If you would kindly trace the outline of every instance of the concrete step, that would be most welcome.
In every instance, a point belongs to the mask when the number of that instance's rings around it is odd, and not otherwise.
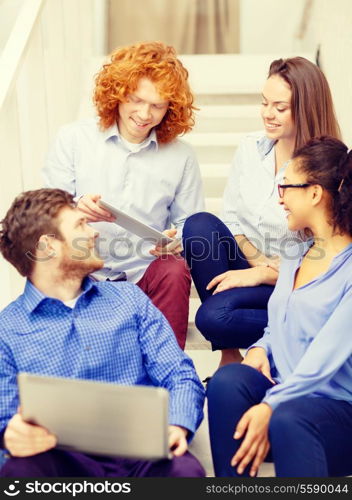
[[[221,213],[222,207],[222,199],[218,197],[209,197],[205,198],[205,207],[206,211],[215,215],[219,217]]]
[[[194,284],[193,281],[192,281],[190,297],[191,299],[194,298],[198,298],[199,300],[199,296],[196,289]]]
[[[252,93],[241,92],[243,93],[211,94],[212,93],[195,94],[195,106],[213,105],[220,106],[224,105],[245,106],[249,105],[254,106],[258,106],[261,100],[261,96],[260,93]]]
[[[195,325],[195,319],[196,313],[200,306],[201,302],[198,295],[193,283],[192,282],[190,303],[189,312],[189,322],[188,326],[186,346],[186,350],[207,350],[211,349],[211,345],[202,335],[198,330]]]
[[[205,163],[200,165],[201,174],[203,182],[204,193],[205,197],[216,198],[222,198],[225,186],[230,173],[231,167],[231,163]]]
[[[215,177],[211,178],[203,178],[203,189],[204,195],[207,199],[208,197],[212,198],[218,198],[216,197],[222,198],[224,191],[226,185],[227,179],[226,177]]]
[[[272,61],[279,58],[285,58],[300,55],[314,61],[313,54],[302,53],[300,54],[281,53],[279,54],[221,54],[181,55],[180,58],[189,72],[190,85],[195,95],[199,96],[208,95],[258,95],[261,93],[262,87],[267,77],[269,68]]]
[[[196,313],[199,308],[201,304],[201,302],[198,296],[195,296],[190,298],[189,315],[189,323],[193,325],[195,322],[195,317]]]
[[[219,177],[222,177],[227,179],[230,173],[231,167],[231,163],[201,163],[200,166],[201,174],[203,179],[207,179],[207,178],[211,179]]]
[[[191,350],[211,350],[211,345],[202,335],[195,326],[196,325],[189,324],[187,334],[186,345],[185,349],[186,351]]]
[[[244,135],[243,133],[232,133],[228,132],[222,133],[221,132],[205,133],[190,132],[182,139],[189,143],[195,150],[199,163],[228,163],[232,161],[236,149],[240,141]]]
[[[235,132],[213,132],[205,133],[191,132],[184,136],[184,140],[190,143],[194,148],[201,147],[210,145],[214,147],[230,147],[234,148],[239,145],[240,140],[244,137],[245,133]]]
[[[196,118],[194,131],[197,132],[251,132],[262,128],[262,121],[260,117],[260,109],[258,105],[203,105],[196,113]]]

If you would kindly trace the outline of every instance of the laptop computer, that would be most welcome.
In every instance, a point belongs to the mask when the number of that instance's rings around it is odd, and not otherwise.
[[[19,373],[18,378],[21,412],[25,421],[43,426],[57,436],[59,448],[84,452],[90,454],[152,460],[172,457],[168,445],[168,393],[167,389],[144,386],[127,386],[86,380],[44,376],[27,373]]]

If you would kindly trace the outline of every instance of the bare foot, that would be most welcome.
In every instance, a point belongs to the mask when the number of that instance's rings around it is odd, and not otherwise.
[[[219,366],[219,368],[228,364],[233,363],[240,363],[244,359],[243,358],[239,350],[240,349],[223,349],[221,352],[221,358]]]

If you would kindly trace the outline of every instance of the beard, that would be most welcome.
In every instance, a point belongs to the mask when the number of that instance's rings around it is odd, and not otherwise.
[[[71,248],[70,250],[67,246],[66,248],[59,265],[59,271],[62,276],[66,279],[71,280],[82,279],[88,275],[102,268],[104,264],[104,262],[100,257],[95,249],[93,248],[89,250],[89,255],[85,254],[79,255],[74,255]]]

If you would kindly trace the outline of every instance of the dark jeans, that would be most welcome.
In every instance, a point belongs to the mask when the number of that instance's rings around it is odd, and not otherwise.
[[[155,462],[131,460],[119,458],[110,458],[54,449],[34,456],[23,458],[10,458],[0,471],[0,477],[205,477],[205,472],[197,459],[189,451],[181,457],[175,457],[171,460],[160,460]]]
[[[344,476],[352,474],[352,405],[348,402],[319,397],[305,396],[282,403],[273,412],[269,427],[269,437],[271,448],[267,461],[273,461],[277,477],[321,477]],[[231,460],[243,440],[233,440],[234,430],[243,413],[253,406],[260,403],[268,389],[272,386],[271,382],[258,371],[248,366],[234,363],[220,368],[209,382],[207,390],[211,447],[216,477],[238,476],[235,468],[229,465]],[[245,470],[242,476],[249,476],[250,464]]]
[[[230,270],[237,270],[250,268],[249,264],[228,228],[214,215],[202,212],[193,215],[187,219],[183,231],[183,241],[185,257],[191,270],[191,274],[202,303],[196,315],[196,325],[205,338],[212,342],[213,349],[238,348],[245,348],[249,346],[261,337],[268,321],[267,310],[267,304],[274,287],[267,285],[252,287],[235,288],[212,295],[213,290],[206,291],[207,284],[216,276]]]

